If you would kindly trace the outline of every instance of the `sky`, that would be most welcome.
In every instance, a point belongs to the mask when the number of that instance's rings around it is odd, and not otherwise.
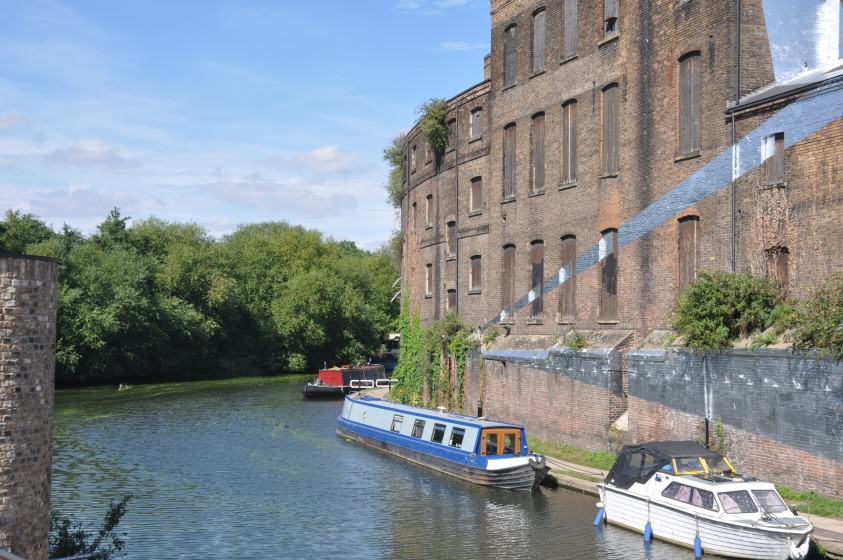
[[[10,209],[35,214],[58,230],[64,223],[91,234],[114,206],[134,221],[154,216],[169,221],[197,223],[218,239],[245,223],[285,220],[373,250],[384,243],[397,223],[383,187],[388,172],[381,154],[394,136],[412,126],[418,106],[431,97],[449,97],[482,80],[484,55],[489,51],[489,0],[328,0],[318,3],[295,0],[156,0],[6,0],[0,22],[0,213]]]

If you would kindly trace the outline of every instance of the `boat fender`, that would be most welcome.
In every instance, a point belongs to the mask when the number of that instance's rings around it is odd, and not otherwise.
[[[807,557],[809,551],[810,545],[810,538],[808,537],[805,538],[801,545],[797,546],[791,537],[788,537],[789,546],[790,550],[790,558],[793,560],[802,560]]]
[[[695,558],[698,559],[702,558],[703,554],[703,551],[699,535],[696,535],[694,541],[694,550]]]
[[[644,541],[649,543],[652,539],[652,530],[651,523],[648,521],[645,526],[644,531]]]
[[[594,520],[594,526],[599,526],[603,523],[605,514],[604,508],[600,507],[599,506],[596,516]]]

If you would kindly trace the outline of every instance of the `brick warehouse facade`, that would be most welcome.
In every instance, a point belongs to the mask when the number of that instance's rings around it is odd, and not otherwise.
[[[425,163],[423,134],[416,125],[405,143],[405,193],[401,209],[403,238],[402,293],[426,324],[454,308],[465,323],[481,329],[497,322],[506,336],[467,363],[464,409],[521,421],[539,437],[602,450],[611,444],[613,426],[629,424],[628,440],[700,438],[704,418],[676,403],[638,394],[642,384],[629,376],[635,348],[660,339],[680,290],[701,271],[747,271],[776,278],[793,297],[805,297],[843,268],[836,246],[843,237],[843,67],[839,0],[799,0],[800,7],[762,0],[491,0],[491,52],[485,60],[484,81],[450,100],[454,150],[447,152],[441,166]],[[843,467],[842,449],[796,447],[782,430],[764,430],[717,411],[738,444],[733,452],[742,467],[798,487],[842,494],[820,477],[789,478],[771,466],[770,456],[812,458],[817,471],[839,473]],[[823,365],[808,373],[795,394],[805,403],[816,395],[832,399],[828,411],[843,408],[843,372]],[[789,418],[785,397],[765,400],[750,386],[747,401],[772,408],[747,412]],[[563,336],[573,328],[588,334],[592,344],[584,354],[565,351]],[[842,428],[818,417],[799,420],[824,426],[834,435]],[[794,21],[803,26],[799,38],[813,44],[790,44]],[[697,372],[680,360],[677,373],[693,377]],[[482,117],[480,135],[474,133],[476,109]],[[778,356],[785,378],[792,364]],[[813,394],[821,379],[829,389]],[[801,51],[798,61],[782,53]],[[676,420],[647,423],[656,417]]]

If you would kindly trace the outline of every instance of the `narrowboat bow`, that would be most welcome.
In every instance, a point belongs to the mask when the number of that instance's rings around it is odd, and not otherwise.
[[[813,527],[810,522],[792,512],[779,495],[773,484],[737,473],[726,457],[694,442],[658,442],[625,446],[603,484],[599,485],[601,500],[595,525],[602,520],[643,533],[647,540],[652,537],[690,548],[700,557],[703,552],[736,558],[767,560],[801,560],[807,556]]]
[[[346,397],[341,415],[338,419],[337,434],[346,438],[463,480],[486,486],[528,491],[536,489],[549,470],[543,456],[531,454],[528,450],[524,428],[519,425],[404,405],[369,396]]]

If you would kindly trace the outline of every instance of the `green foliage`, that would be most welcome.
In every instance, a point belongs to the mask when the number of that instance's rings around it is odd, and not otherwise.
[[[485,345],[489,345],[493,344],[498,337],[500,332],[496,324],[492,324],[485,329],[482,334],[482,340]]]
[[[776,487],[780,495],[788,502],[798,506],[800,512],[812,513],[824,517],[843,518],[843,500],[820,495],[814,491],[799,492],[784,486],[777,485]]]
[[[219,241],[212,239],[196,224],[175,224],[152,218],[131,225],[115,208],[89,239],[69,227],[27,247],[27,252],[61,259],[58,318],[56,379],[59,385],[95,384],[250,374],[316,368],[323,363],[360,362],[380,347],[382,337],[392,329],[397,305],[390,302],[396,270],[387,251],[372,253],[360,250],[351,242],[326,239],[318,232],[280,222],[246,225]]]
[[[530,451],[573,463],[602,470],[610,470],[616,459],[614,454],[606,452],[599,452],[591,451],[566,444],[558,444],[544,441],[528,435],[528,446]]]
[[[564,337],[564,345],[572,350],[577,351],[587,348],[590,344],[588,337],[584,334],[575,330],[573,330]]]
[[[4,220],[0,221],[0,251],[5,251],[13,253],[25,253],[28,246],[45,241],[54,235],[52,230],[41,220],[30,214],[24,214],[19,211],[7,210]]]
[[[699,352],[705,352],[709,350],[730,348],[735,340],[768,328],[781,313],[774,311],[781,298],[779,288],[772,282],[766,279],[754,277],[747,273],[731,274],[702,272],[699,277],[680,297],[674,312],[673,327],[683,338],[686,345]]]
[[[401,315],[399,317],[399,331],[401,335],[401,348],[398,364],[393,375],[399,382],[392,392],[393,397],[400,402],[418,405],[444,405],[450,408],[462,409],[465,368],[468,355],[477,343],[471,339],[469,330],[460,322],[459,317],[453,312],[446,314],[444,318],[435,322],[427,329],[422,326],[417,315],[410,312],[407,300],[402,303]],[[455,381],[451,384],[450,373],[447,366],[449,357],[453,358],[455,366]]]
[[[717,418],[714,424],[714,450],[723,455],[729,455],[732,447],[732,442],[726,431],[725,426],[720,418]]]
[[[125,513],[127,504],[131,497],[127,495],[117,502],[111,501],[101,525],[98,529],[88,528],[70,518],[62,516],[54,510],[51,515],[51,526],[49,542],[49,558],[62,558],[82,554],[96,554],[90,557],[104,560],[118,557],[125,545],[124,537],[126,533],[117,533],[116,529]]]
[[[428,146],[431,151],[436,157],[438,161],[444,153],[448,143],[448,131],[447,120],[448,105],[446,99],[432,98],[419,107],[418,111],[421,116],[420,121],[420,126],[425,134]]]
[[[383,158],[387,163],[389,167],[388,177],[386,187],[389,201],[394,208],[400,208],[403,195],[404,178],[403,147],[406,137],[404,132],[394,137],[390,146],[383,151]]]
[[[819,350],[821,356],[827,356],[835,359],[839,362],[843,357],[843,274],[834,276],[830,282],[821,288],[813,298],[799,305],[793,316],[793,339],[795,348],[804,350],[814,348]]]

